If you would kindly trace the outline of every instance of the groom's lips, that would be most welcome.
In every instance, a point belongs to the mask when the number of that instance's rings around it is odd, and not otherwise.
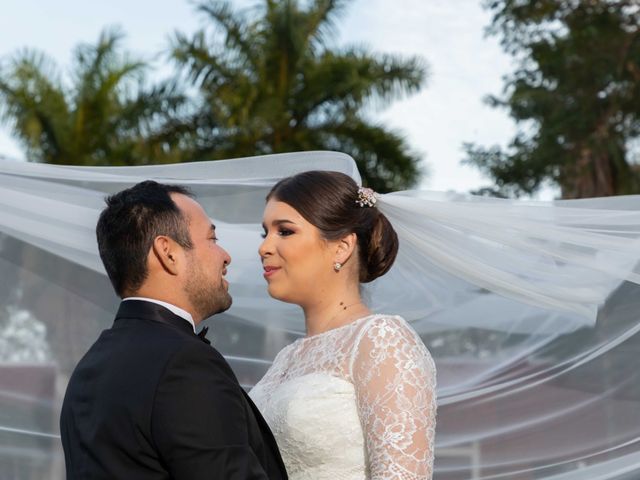
[[[281,268],[280,267],[266,266],[264,266],[264,272],[263,276],[266,278],[268,278]]]

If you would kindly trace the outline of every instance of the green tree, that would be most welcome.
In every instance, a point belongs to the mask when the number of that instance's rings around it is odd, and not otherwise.
[[[74,61],[70,82],[65,82],[56,65],[41,53],[27,50],[6,61],[0,73],[0,118],[11,127],[14,135],[25,146],[28,160],[57,164],[90,165],[128,165],[179,161],[180,155],[178,147],[178,133],[183,127],[176,118],[186,99],[168,82],[151,87],[145,87],[145,75],[149,68],[147,64],[118,52],[123,35],[117,30],[102,32],[96,45],[81,45],[74,51]]]
[[[488,104],[507,109],[519,126],[519,131],[506,150],[497,147],[489,148],[467,145],[468,156],[465,162],[475,165],[494,179],[497,186],[483,190],[497,195],[514,196],[534,193],[545,180],[560,186],[563,199],[640,193],[640,172],[632,156],[633,146],[640,134],[640,6],[636,0],[485,0],[485,6],[494,14],[489,33],[500,36],[504,49],[519,60],[519,67],[506,81],[505,98],[489,97]]]
[[[263,0],[255,8],[234,11],[229,2],[208,1],[198,4],[198,10],[212,23],[213,31],[202,29],[190,37],[177,32],[173,42],[173,58],[201,93],[201,103],[194,121],[195,129],[190,139],[192,159],[215,159],[304,150],[337,150],[350,154],[357,162],[366,184],[380,191],[405,188],[415,183],[420,175],[419,156],[411,152],[402,135],[368,119],[365,111],[371,100],[378,106],[384,106],[401,95],[418,91],[425,82],[425,66],[419,58],[404,59],[391,55],[375,55],[362,48],[331,49],[329,45],[334,33],[334,26],[348,0],[312,0],[308,2],[293,0]]]

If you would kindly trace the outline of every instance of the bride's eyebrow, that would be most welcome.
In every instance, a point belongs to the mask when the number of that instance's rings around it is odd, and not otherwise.
[[[291,224],[296,225],[296,223],[290,220],[286,219],[279,219],[271,222],[272,225],[274,226],[278,226],[284,224]],[[262,223],[262,227],[266,230],[267,228],[265,223]]]

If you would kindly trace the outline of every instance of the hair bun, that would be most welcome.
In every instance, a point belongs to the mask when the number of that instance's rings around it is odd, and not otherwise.
[[[399,244],[397,235],[391,224],[384,214],[380,212],[376,207],[370,211],[375,215],[372,226],[367,249],[362,256],[363,260],[360,272],[360,281],[363,283],[368,283],[383,275],[390,269],[394,262],[397,255]]]

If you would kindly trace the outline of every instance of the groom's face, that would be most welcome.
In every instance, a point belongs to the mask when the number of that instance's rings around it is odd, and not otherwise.
[[[231,260],[229,255],[217,242],[215,227],[200,205],[194,200],[184,195],[176,194],[171,197],[188,220],[189,230],[193,248],[185,251],[186,267],[183,288],[193,308],[195,316],[205,319],[215,314],[226,310],[231,306],[232,300],[228,292],[228,283],[224,277],[227,271],[226,267],[230,264]]]

